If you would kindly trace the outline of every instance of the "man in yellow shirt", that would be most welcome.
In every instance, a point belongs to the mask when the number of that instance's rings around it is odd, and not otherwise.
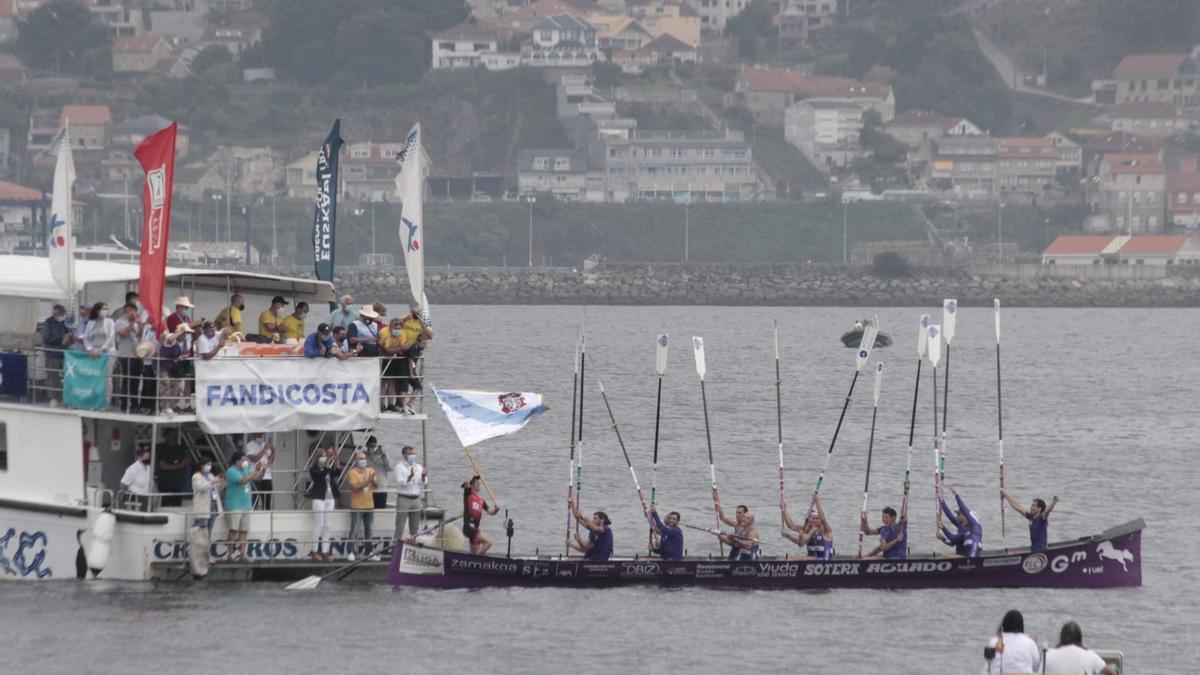
[[[258,321],[258,332],[267,342],[280,343],[285,332],[282,314],[284,307],[289,304],[282,296],[275,296],[271,302],[271,306],[260,314]]]
[[[355,463],[348,473],[347,482],[351,492],[350,504],[351,508],[351,523],[348,537],[353,543],[354,549],[368,556],[373,548],[370,542],[372,535],[374,500],[373,493],[377,488],[378,480],[376,471],[368,465],[366,453],[358,450],[355,454]],[[360,547],[355,537],[358,522],[361,518],[363,525],[363,534],[366,542]],[[349,561],[354,561],[357,554],[353,551],[348,556]],[[372,559],[379,559],[374,554]]]
[[[379,333],[379,347],[380,355],[384,360],[382,387],[382,411],[387,412],[402,412],[399,399],[399,385],[404,373],[405,347],[403,343],[403,336],[402,317],[395,317]]]
[[[424,324],[421,315],[421,309],[419,304],[414,303],[410,305],[410,312],[403,317],[401,337],[403,348],[406,351],[417,342],[418,337],[423,335],[431,339],[433,335],[432,329]]]
[[[244,333],[244,328],[242,312],[245,310],[244,298],[239,294],[233,294],[230,299],[230,304],[219,313],[215,320],[215,325],[218,330],[222,330],[226,328],[231,328],[233,332]]]
[[[299,302],[296,306],[294,312],[290,315],[284,318],[282,322],[284,330],[283,338],[285,342],[293,340],[298,343],[303,343],[307,335],[305,331],[305,319],[309,309],[308,303],[304,302]]]

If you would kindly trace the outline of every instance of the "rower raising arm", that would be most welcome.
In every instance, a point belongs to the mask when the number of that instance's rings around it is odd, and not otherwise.
[[[1000,492],[1012,508],[1022,514],[1029,522],[1031,546],[1032,551],[1044,550],[1048,543],[1048,518],[1051,512],[1060,500],[1058,496],[1054,496],[1048,507],[1042,499],[1034,499],[1028,510],[1021,506],[1005,489]]]
[[[892,559],[901,559],[907,556],[906,529],[907,522],[903,520],[896,522],[896,511],[890,507],[885,507],[882,512],[883,524],[880,528],[871,528],[864,517],[861,526],[864,533],[868,535],[880,535],[880,544],[864,557],[866,558],[881,557]]]

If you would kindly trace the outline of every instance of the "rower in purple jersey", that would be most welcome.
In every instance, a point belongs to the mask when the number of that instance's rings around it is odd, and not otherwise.
[[[1031,551],[1040,551],[1046,549],[1048,544],[1048,518],[1051,512],[1060,500],[1058,496],[1054,496],[1049,506],[1040,498],[1033,500],[1028,510],[1002,489],[1001,494],[1015,510],[1022,514],[1029,522],[1029,526],[1031,545]]]
[[[906,529],[907,521],[897,521],[897,513],[892,507],[885,507],[882,511],[882,518],[883,524],[877,529],[871,527],[864,517],[861,526],[866,535],[880,535],[880,544],[864,557],[868,558],[903,559],[907,557]]]
[[[738,505],[735,509],[735,519],[727,517],[719,502],[715,506],[720,521],[735,528],[733,533],[720,533],[717,538],[731,549],[727,559],[732,561],[745,560],[757,560],[759,553],[759,537],[758,532],[754,525],[755,519],[746,505]]]
[[[786,505],[783,514],[786,529],[781,530],[782,537],[805,549],[806,553],[805,559],[820,560],[831,560],[834,554],[833,543],[833,531],[825,516],[818,497],[814,497],[813,508],[802,525],[797,525],[792,519]],[[796,534],[790,533],[789,529]]]
[[[955,487],[951,486],[950,490],[954,495],[958,507],[958,511],[952,511],[944,499],[940,500],[942,510],[958,528],[953,532],[942,525],[942,518],[938,518],[937,535],[938,539],[948,545],[955,547],[955,555],[963,557],[978,557],[982,549],[982,526],[974,514],[967,506]]]

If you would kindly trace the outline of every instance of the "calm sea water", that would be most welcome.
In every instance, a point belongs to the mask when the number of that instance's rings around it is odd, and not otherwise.
[[[1101,591],[1014,590],[746,592],[687,589],[395,591],[383,585],[327,583],[308,594],[285,593],[281,584],[129,584],[116,582],[0,584],[4,671],[83,672],[344,670],[548,672],[648,671],[979,672],[982,647],[1006,609],[1021,609],[1029,631],[1053,643],[1064,620],[1079,621],[1089,646],[1124,650],[1129,672],[1182,672],[1200,661],[1200,650],[1187,633],[1200,610],[1200,545],[1192,535],[1197,507],[1195,418],[1198,369],[1190,350],[1200,318],[1197,310],[1011,309],[1004,313],[1005,432],[1009,489],[1020,499],[1062,497],[1051,521],[1052,540],[1089,534],[1139,516],[1145,518],[1143,588]],[[776,538],[778,487],[772,321],[779,321],[788,494],[793,505],[807,503],[853,371],[853,355],[837,339],[864,310],[823,308],[591,308],[585,310],[589,328],[585,428],[583,508],[606,510],[613,519],[618,551],[642,550],[646,531],[631,482],[595,385],[602,379],[643,485],[649,487],[654,417],[654,337],[667,331],[674,342],[664,388],[658,480],[659,505],[682,512],[686,522],[708,526],[712,517],[700,392],[687,340],[692,334],[706,337],[709,409],[719,486],[727,506],[744,502],[757,512],[764,537]],[[582,307],[440,307],[429,371],[438,387],[544,391],[551,409],[518,435],[489,442],[477,450],[492,487],[517,524],[514,551],[559,551],[564,537],[572,356]],[[995,439],[995,381],[991,310],[961,309],[951,357],[948,476],[981,517],[988,546],[1001,544]],[[917,309],[880,309],[880,320],[897,345],[876,353],[886,363],[871,481],[872,521],[883,504],[899,507],[916,357]],[[871,381],[865,376],[855,393],[822,493],[842,553],[855,549],[870,419]],[[932,403],[926,364],[918,421],[909,533],[915,550],[933,550]],[[460,482],[469,468],[444,419],[436,416],[428,425],[431,474],[436,499],[456,514]],[[689,531],[690,552],[715,551],[715,542]],[[1018,545],[1028,537],[1011,511],[1007,542]],[[419,441],[407,428],[386,435],[391,443]],[[501,540],[498,518],[485,521],[485,528]]]

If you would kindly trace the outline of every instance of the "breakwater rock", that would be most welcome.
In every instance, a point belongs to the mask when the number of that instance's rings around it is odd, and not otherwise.
[[[989,305],[997,297],[1007,306],[1050,307],[1200,307],[1200,269],[1162,266],[1086,266],[998,265],[982,267],[934,267],[914,269],[911,277],[890,279],[878,277],[866,266],[818,265],[603,264],[587,271],[565,268],[426,268],[426,294],[434,304],[562,304],[695,305],[865,306],[938,306],[945,297],[957,297],[962,305]],[[351,292],[359,301],[406,302],[409,297],[407,278],[402,268],[338,268],[335,282],[339,292]],[[312,276],[295,269],[280,269],[281,275]]]

